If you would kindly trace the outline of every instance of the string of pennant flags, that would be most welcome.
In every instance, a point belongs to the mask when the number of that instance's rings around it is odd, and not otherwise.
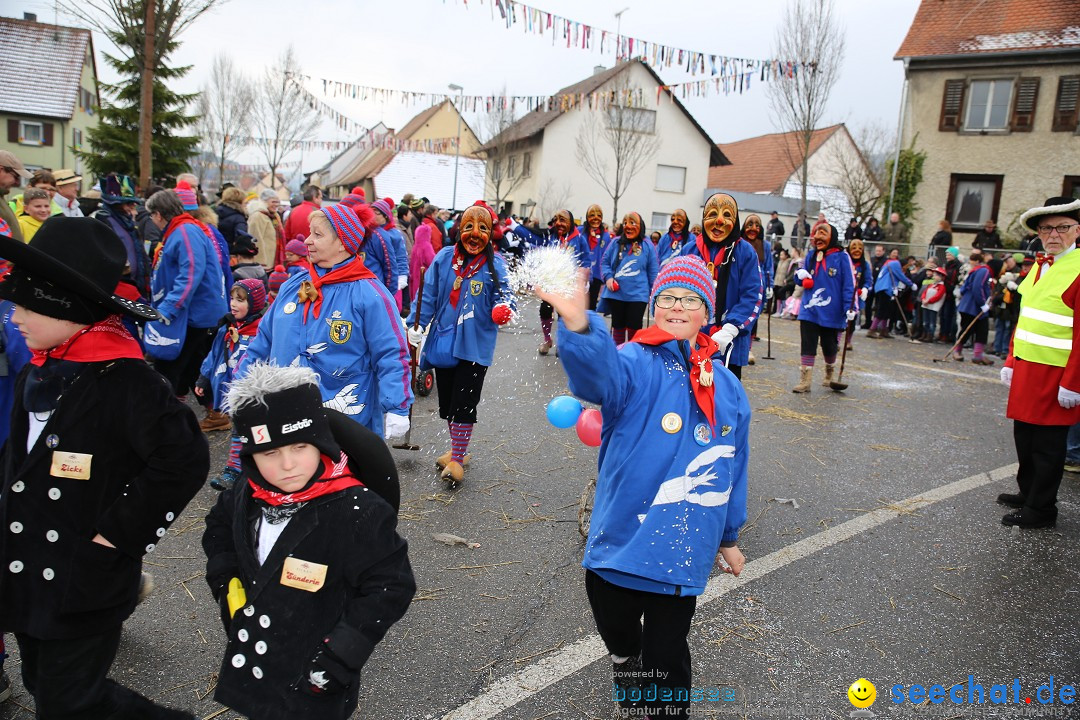
[[[564,44],[567,49],[598,50],[601,54],[614,52],[618,60],[640,59],[654,68],[681,68],[693,75],[703,74],[727,76],[760,75],[763,81],[767,74],[773,77],[802,71],[804,63],[776,59],[758,59],[740,58],[676,47],[603,29],[540,9],[515,0],[491,0],[492,18],[497,10],[507,29],[521,28],[523,32],[539,35],[550,34],[553,46]],[[462,0],[463,6],[468,9],[468,0]],[[480,5],[484,5],[484,0],[479,0]]]
[[[359,147],[392,150],[396,152],[413,152],[444,153],[455,150],[457,143],[457,137],[410,140],[397,138],[389,134],[378,134],[365,130],[363,135],[355,139],[331,141],[323,140],[305,140],[296,142],[294,146],[305,151],[314,151],[321,150],[336,151],[351,147]],[[237,136],[232,139],[239,145],[253,147],[268,147],[279,141],[269,138],[250,136]]]

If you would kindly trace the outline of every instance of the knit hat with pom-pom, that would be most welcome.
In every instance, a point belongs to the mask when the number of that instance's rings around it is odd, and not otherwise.
[[[294,239],[289,241],[288,242],[285,247],[285,251],[302,257],[307,257],[308,253],[307,247],[304,241],[304,236],[301,235]]]
[[[289,279],[289,275],[286,271],[284,265],[276,265],[274,271],[269,274],[268,279],[269,290],[270,294],[276,296],[279,291],[282,284]]]
[[[371,207],[379,212],[388,220],[392,220],[394,216],[393,215],[394,201],[390,198],[382,198],[371,203]]]

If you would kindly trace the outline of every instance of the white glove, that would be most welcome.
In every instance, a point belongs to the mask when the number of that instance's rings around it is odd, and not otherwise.
[[[988,299],[985,304],[980,307],[980,311],[984,314],[989,314],[991,307],[991,301]]]
[[[399,276],[398,281],[398,290],[404,290],[408,285],[409,281],[407,276]]]
[[[848,310],[846,313],[846,318],[848,322],[852,322],[856,320],[858,313],[854,310]]]
[[[509,217],[506,226],[512,231],[516,229],[520,224],[511,217]]]
[[[894,294],[895,296],[899,296],[902,292],[905,286],[902,284],[898,284],[894,289]]]
[[[962,291],[960,287],[956,287],[953,292],[954,298],[958,300],[962,299]]]
[[[767,300],[771,300],[774,295],[774,289],[770,286],[765,289],[765,296]]]
[[[1060,406],[1066,409],[1071,409],[1080,404],[1080,393],[1074,392],[1059,385],[1058,394],[1058,402]]]
[[[1001,383],[1007,387],[1011,387],[1011,383],[1013,374],[1013,367],[1003,366],[1000,371],[1000,377]]]
[[[414,347],[419,347],[423,340],[425,334],[423,330],[416,328],[410,326],[407,330],[407,338],[410,345]]]
[[[404,436],[409,431],[410,423],[408,417],[392,413],[386,413],[384,420],[384,438],[388,440]]]
[[[515,248],[520,246],[520,242],[519,238],[515,235],[510,235],[505,237],[510,248]]]
[[[718,344],[720,353],[725,353],[739,333],[738,328],[730,323],[725,323],[720,330],[712,335],[712,339]]]
[[[796,271],[795,275],[796,279],[801,280],[808,279],[806,278],[811,278],[811,273],[804,269],[805,268],[801,268]]]
[[[1018,289],[1018,284],[1014,281],[1008,281],[1006,285],[1007,289],[1011,291],[1014,291]]]
[[[868,296],[868,288],[864,287],[859,290],[859,294],[860,300],[865,301]]]

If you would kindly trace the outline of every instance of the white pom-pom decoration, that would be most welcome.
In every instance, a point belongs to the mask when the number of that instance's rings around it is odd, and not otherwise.
[[[578,275],[580,269],[575,252],[572,248],[560,245],[553,245],[533,249],[526,253],[523,259],[509,274],[508,281],[515,292],[519,293],[537,287],[547,292],[571,298],[575,293],[579,282]]]

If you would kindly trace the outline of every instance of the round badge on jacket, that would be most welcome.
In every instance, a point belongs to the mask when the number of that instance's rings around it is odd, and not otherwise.
[[[661,422],[661,425],[665,432],[672,434],[676,433],[682,428],[682,419],[677,413],[671,412],[664,415]]]

